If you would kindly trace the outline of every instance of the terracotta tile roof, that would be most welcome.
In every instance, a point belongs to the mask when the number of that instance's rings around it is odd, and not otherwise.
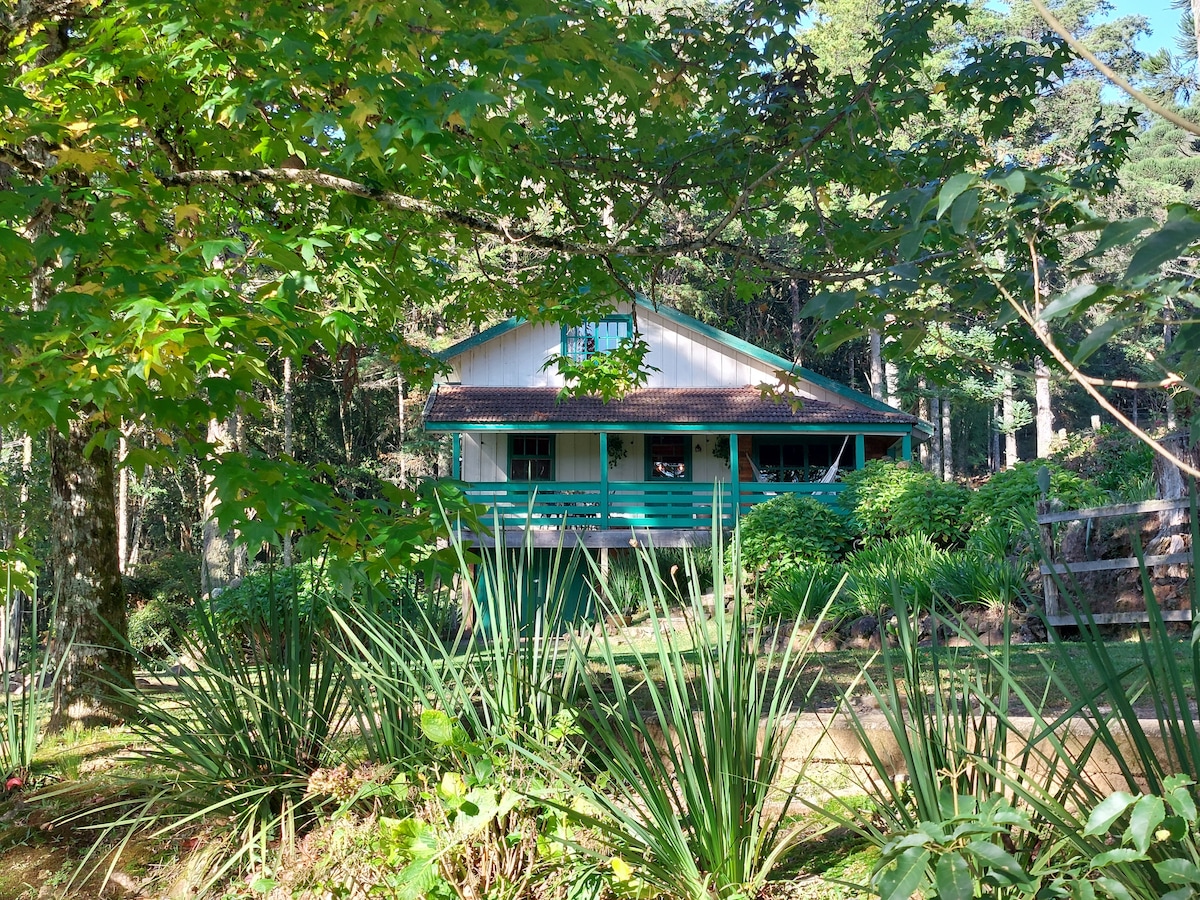
[[[916,417],[898,412],[885,412],[806,399],[798,410],[785,403],[762,398],[758,388],[646,388],[606,403],[595,397],[581,397],[559,400],[557,388],[500,387],[440,385],[428,400],[425,418],[427,426],[452,423],[506,424],[563,423],[625,423],[718,424],[777,423],[782,425],[821,424],[916,424]]]

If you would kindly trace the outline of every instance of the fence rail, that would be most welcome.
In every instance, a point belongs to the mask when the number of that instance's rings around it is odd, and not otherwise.
[[[1108,560],[1095,560],[1067,563],[1055,562],[1054,524],[1124,516],[1134,516],[1183,510],[1190,512],[1190,499],[1183,499],[1158,500],[1083,509],[1051,512],[1046,501],[1039,502],[1037,520],[1044,561],[1040,566],[1047,625],[1051,627],[1073,626],[1077,623],[1074,615],[1065,615],[1061,612],[1057,577],[1105,571],[1117,571],[1171,565],[1193,565],[1193,553],[1191,549],[1185,552]],[[1092,614],[1092,620],[1099,625],[1144,623],[1149,621],[1148,613],[1143,610]],[[1192,622],[1192,610],[1161,610],[1164,621]]]

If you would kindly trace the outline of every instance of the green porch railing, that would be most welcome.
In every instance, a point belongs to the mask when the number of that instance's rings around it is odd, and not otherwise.
[[[607,504],[603,503],[600,482],[475,483],[467,491],[470,498],[486,507],[485,523],[497,517],[502,527],[522,527],[527,521],[535,527],[569,527],[601,530],[633,528],[703,528],[711,524],[715,485],[701,482],[608,482]],[[790,493],[811,496],[834,507],[844,484],[751,482],[740,484],[739,511],[743,514],[754,505],[781,494]],[[730,484],[720,484],[717,497],[724,514],[724,525],[731,525],[732,502]]]

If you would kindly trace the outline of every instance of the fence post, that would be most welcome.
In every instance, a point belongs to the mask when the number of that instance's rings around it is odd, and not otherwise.
[[[1058,591],[1053,570],[1055,563],[1055,555],[1053,531],[1053,524],[1041,521],[1043,516],[1047,515],[1050,511],[1050,501],[1044,497],[1037,501],[1038,526],[1043,554],[1046,564],[1052,570],[1042,576],[1045,613],[1048,621],[1059,614],[1059,602]]]

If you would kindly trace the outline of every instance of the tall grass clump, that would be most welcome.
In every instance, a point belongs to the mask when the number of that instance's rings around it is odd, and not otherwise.
[[[108,820],[102,839],[124,831],[126,840],[137,831],[161,837],[189,824],[216,821],[227,822],[231,849],[212,874],[213,881],[240,865],[271,860],[273,847],[289,848],[297,836],[316,821],[319,812],[307,790],[311,774],[333,761],[348,720],[348,673],[343,660],[322,635],[329,625],[321,596],[315,593],[304,606],[272,590],[265,599],[264,615],[241,640],[229,640],[229,629],[203,604],[194,611],[191,632],[183,637],[184,652],[194,663],[194,671],[177,673],[172,697],[165,703],[162,694],[123,689],[139,713],[131,726],[140,740],[136,752],[153,773],[129,791],[138,798],[88,813]],[[156,671],[156,661],[143,657],[138,664]],[[157,664],[161,679],[172,677]]]
[[[589,610],[586,602],[580,605],[580,552],[559,546],[544,552],[533,546],[533,531],[525,530],[520,548],[506,548],[502,539],[490,548],[471,549],[458,538],[452,540],[464,613],[458,633],[444,640],[431,621],[419,615],[391,620],[359,604],[349,613],[334,612],[344,659],[352,674],[356,712],[372,753],[381,762],[396,762],[383,738],[385,731],[395,731],[392,747],[399,749],[411,746],[418,706],[438,709],[457,719],[475,740],[508,736],[538,741],[570,719],[585,661],[571,650],[571,627]]]
[[[0,776],[6,789],[28,785],[43,734],[43,725],[48,716],[54,685],[61,671],[61,660],[56,666],[47,646],[39,646],[40,629],[53,619],[53,615],[43,615],[35,590],[28,598],[30,603],[28,630],[17,628],[17,671],[4,673],[0,741]],[[9,603],[10,614],[20,615],[21,603]]]
[[[864,820],[849,806],[836,817],[882,845],[889,835],[917,831],[924,823],[948,821],[956,817],[977,815],[997,797],[1037,799],[1032,813],[1039,824],[1024,832],[1033,844],[1045,823],[1062,823],[1068,809],[1096,799],[1082,783],[1082,771],[1092,747],[1068,749],[1058,735],[1079,707],[1048,719],[1044,697],[1029,694],[1014,674],[1009,636],[998,646],[985,647],[971,629],[954,614],[936,607],[913,608],[899,590],[893,594],[893,615],[879,653],[878,678],[865,667],[860,678],[893,739],[900,759],[894,761],[872,736],[871,724],[849,700],[850,687],[842,705],[869,761],[871,776],[861,785],[872,798],[876,820]],[[940,633],[955,635],[962,647],[939,646]]]
[[[632,890],[640,885],[688,900],[755,895],[779,858],[798,838],[785,817],[795,798],[796,782],[781,787],[784,749],[795,727],[794,711],[811,696],[817,676],[807,671],[809,630],[780,633],[753,627],[746,619],[744,592],[735,574],[731,615],[717,601],[715,618],[706,621],[706,599],[694,587],[683,603],[682,614],[673,616],[659,598],[667,596],[652,548],[639,554],[644,591],[648,597],[653,646],[648,650],[618,642],[606,634],[598,643],[602,675],[584,680],[583,723],[587,777],[572,782],[594,813],[577,813],[599,836],[619,881]],[[712,572],[739,572],[736,536],[731,567],[726,568],[722,543],[714,540]],[[714,597],[724,597],[727,585],[718,573]],[[688,584],[697,585],[694,562],[687,560]],[[633,669],[629,678],[616,677],[623,668]]]

